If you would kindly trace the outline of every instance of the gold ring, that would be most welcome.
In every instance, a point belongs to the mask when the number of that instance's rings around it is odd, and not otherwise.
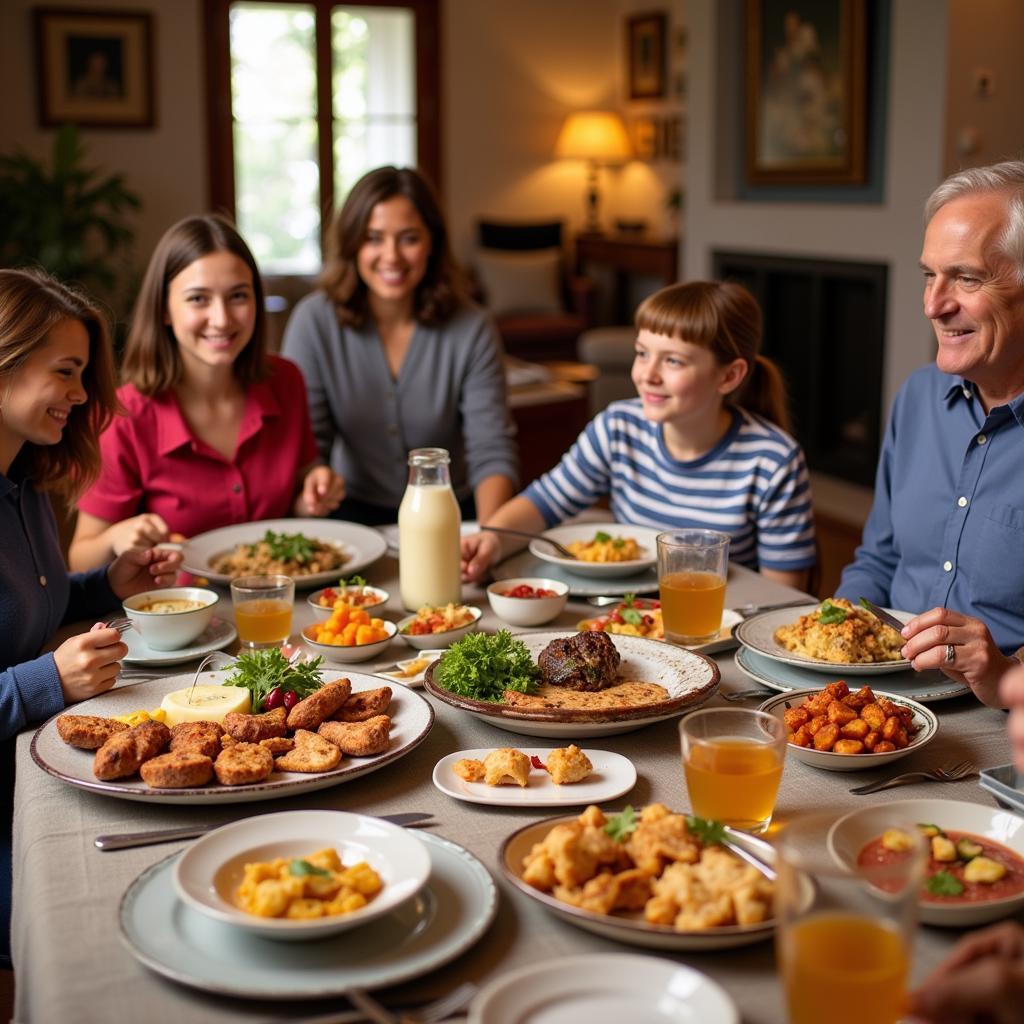
[[[947,644],[945,650],[945,663],[950,665],[954,663],[956,658],[956,650],[954,644]]]

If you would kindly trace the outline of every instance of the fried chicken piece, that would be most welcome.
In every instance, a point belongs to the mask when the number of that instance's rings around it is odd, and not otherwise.
[[[687,830],[685,815],[671,813],[662,804],[653,804],[643,808],[639,825],[629,838],[626,847],[636,866],[650,875],[658,875],[667,862],[695,863],[700,858],[700,846]]]
[[[570,890],[580,887],[606,868],[616,871],[632,868],[625,848],[604,832],[605,818],[598,808],[589,806],[577,820],[556,825],[549,832],[542,843],[536,844],[524,860],[523,880],[532,886],[549,891],[556,884]]]
[[[464,781],[471,782],[478,782],[483,780],[485,776],[485,771],[484,764],[481,760],[464,758],[455,762],[452,767],[455,774]]]
[[[548,754],[546,765],[551,781],[558,785],[572,784],[581,781],[589,776],[593,770],[593,764],[577,745],[571,744],[566,748],[556,748]]]
[[[361,722],[377,715],[385,713],[390,705],[392,697],[392,690],[388,685],[379,688],[353,693],[333,716],[333,719],[345,722]]]
[[[217,723],[209,721],[181,722],[171,728],[170,750],[174,752],[202,754],[211,759],[216,757],[222,748],[221,739],[223,728]]]
[[[294,749],[278,757],[275,766],[280,770],[308,773],[326,772],[338,766],[342,757],[342,752],[336,745],[316,733],[301,729],[296,731],[294,738]]]
[[[129,727],[125,723],[99,716],[63,714],[56,719],[56,728],[62,740],[69,745],[82,749],[94,750],[99,748],[116,733],[127,731]]]
[[[317,730],[320,725],[336,713],[349,698],[351,691],[351,682],[345,678],[324,685],[309,696],[298,702],[287,715],[287,727],[291,730],[305,729],[311,731]]]
[[[260,745],[269,750],[273,756],[277,757],[294,749],[296,743],[293,739],[286,737],[273,737],[259,741]]]
[[[643,909],[651,894],[651,878],[643,872],[633,868],[618,873],[602,872],[588,881],[580,889],[569,889],[559,886],[555,887],[553,894],[560,900],[596,913],[609,914],[619,910],[632,911]]]
[[[126,731],[116,733],[97,750],[94,760],[93,773],[99,779],[105,781],[126,777],[135,773],[144,762],[158,755],[170,743],[170,731],[165,724],[154,721],[147,721]]]
[[[214,764],[210,756],[190,750],[173,750],[148,760],[141,765],[139,772],[145,782],[152,788],[165,789],[174,789],[203,786],[210,782],[214,773]]]
[[[219,781],[225,785],[232,786],[257,783],[268,777],[274,771],[274,759],[270,751],[256,743],[238,742],[220,752],[214,764],[214,770]]]
[[[256,715],[236,712],[230,712],[224,716],[224,731],[239,742],[256,744],[264,739],[284,736],[287,731],[286,721],[287,713],[282,706],[265,713]]]
[[[352,756],[367,756],[382,753],[388,749],[391,723],[391,718],[386,715],[379,715],[364,722],[358,723],[350,723],[331,721],[324,722],[319,729],[319,734],[337,746],[345,754]]]

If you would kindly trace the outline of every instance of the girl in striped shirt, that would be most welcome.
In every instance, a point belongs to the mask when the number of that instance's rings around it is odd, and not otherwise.
[[[640,397],[612,403],[592,420],[560,463],[489,517],[485,524],[539,533],[609,496],[615,521],[670,530],[691,527],[710,528],[730,534],[730,558],[780,582],[802,589],[816,558],[811,494],[804,454],[789,432],[783,379],[777,366],[761,353],[762,315],[753,295],[736,283],[693,282],[664,288],[640,304],[635,319],[637,330],[632,378]],[[491,565],[524,545],[513,538],[482,532],[462,539],[463,579],[477,581]]]

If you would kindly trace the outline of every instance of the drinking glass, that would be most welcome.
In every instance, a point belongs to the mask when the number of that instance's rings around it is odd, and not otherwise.
[[[658,575],[664,632],[667,640],[684,645],[696,645],[713,641],[720,632],[724,604],[729,544],[729,535],[717,531],[700,529],[688,529],[662,533],[657,536]]]
[[[283,575],[258,575],[237,578],[231,582],[230,587],[240,644],[244,647],[259,648],[278,646],[289,639],[291,629],[294,599],[294,582],[291,577]]]
[[[895,1024],[904,1016],[918,899],[927,860],[926,843],[914,824],[879,806],[871,838],[865,833],[853,843],[835,843],[835,816],[813,815],[786,826],[777,837],[776,952],[792,1024],[821,1024],[826,1007],[829,1024]],[[864,846],[873,841],[876,847],[888,829],[895,829],[910,840],[907,850],[884,859],[875,857],[858,862]]]
[[[696,816],[716,820],[745,831],[756,833],[764,832],[770,824],[782,775],[786,749],[786,728],[781,720],[764,712],[738,708],[716,708],[693,712],[679,724],[683,764],[692,811]]]

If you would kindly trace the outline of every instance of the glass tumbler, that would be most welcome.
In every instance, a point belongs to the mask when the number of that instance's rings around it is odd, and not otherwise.
[[[294,582],[291,577],[283,575],[258,575],[237,578],[231,582],[230,587],[240,645],[252,649],[279,646],[290,638],[294,601]]]

